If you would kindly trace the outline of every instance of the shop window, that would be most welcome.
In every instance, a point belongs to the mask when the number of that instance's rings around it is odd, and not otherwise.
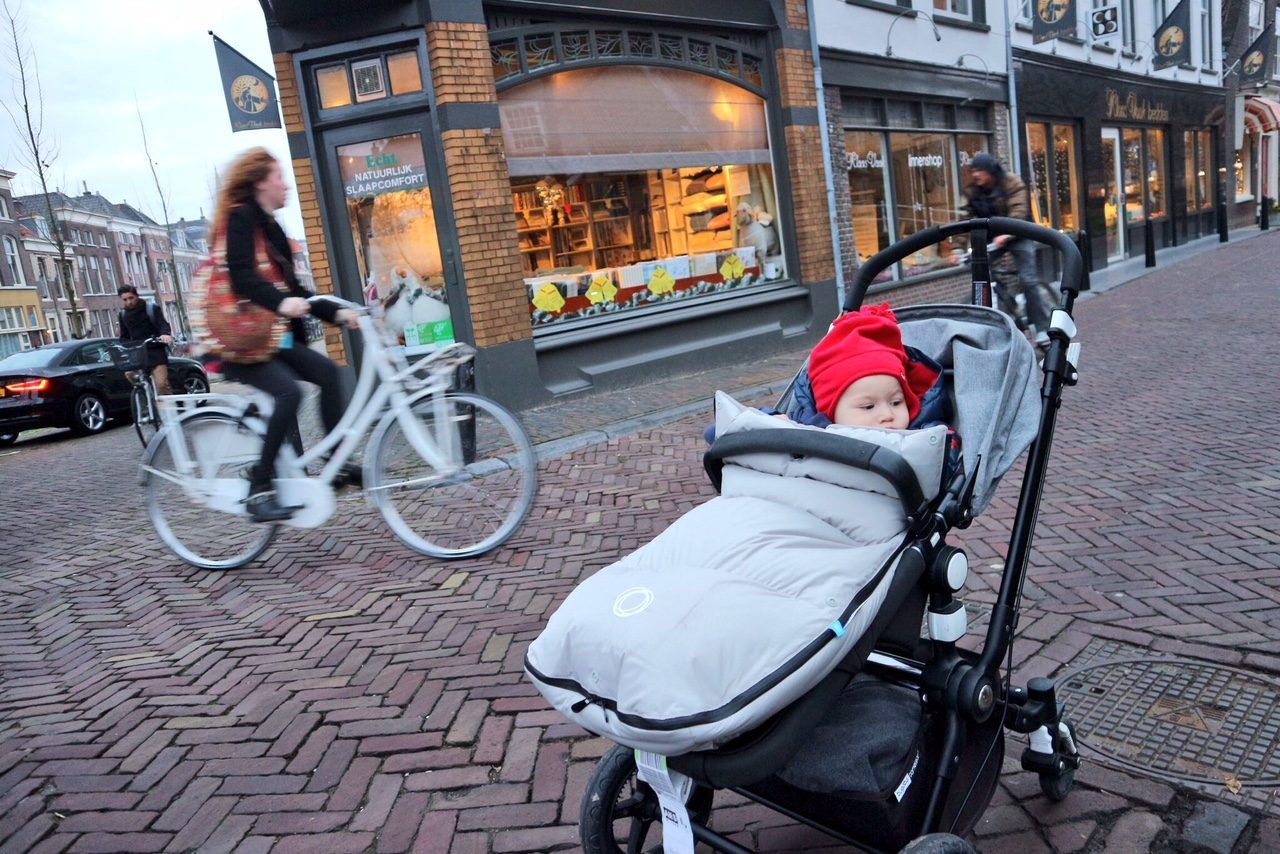
[[[1142,130],[1126,127],[1122,131],[1121,158],[1122,180],[1125,199],[1125,223],[1141,222],[1145,217],[1144,191],[1144,163],[1142,149]]]
[[[621,66],[570,69],[501,91],[499,108],[512,185],[513,221],[523,262],[533,325],[542,326],[741,289],[786,277],[764,99],[730,82],[707,75],[663,67]]]
[[[1200,209],[1205,210],[1212,209],[1214,202],[1212,191],[1212,163],[1213,159],[1212,134],[1210,130],[1205,129],[1197,132],[1197,165],[1196,169],[1197,185],[1197,196]]]
[[[316,68],[314,75],[320,106],[325,110],[394,97],[423,92],[423,81],[418,53],[414,50],[400,50],[373,57],[364,57],[333,65]]]
[[[871,131],[851,131],[846,134],[846,160],[851,198],[851,214],[854,244],[860,264],[889,246],[890,240],[890,228],[888,204],[888,171],[883,149],[883,133]],[[880,279],[890,278],[893,271],[884,271]]]
[[[920,133],[889,133],[891,184],[893,189],[895,236],[900,239],[932,226],[960,219],[957,201],[959,197],[952,136],[943,134]],[[902,261],[902,276],[908,277],[950,266],[949,246],[944,243],[925,248]]]
[[[1075,131],[1072,125],[1034,122],[1027,124],[1029,183],[1032,219],[1039,224],[1064,231],[1078,230],[1077,201],[1079,195],[1076,160]]]
[[[935,133],[850,129],[846,131],[846,165],[849,175],[854,246],[861,262],[895,241],[922,229],[963,218],[963,187],[969,183],[968,165],[978,153],[991,150],[991,136],[980,133]],[[894,277],[904,278],[951,267],[957,262],[961,247],[948,242],[922,250],[880,276],[879,281]],[[902,116],[913,110],[923,115],[941,116],[940,105],[950,113],[952,106],[897,101]],[[865,100],[859,113],[873,115],[871,98]],[[974,123],[984,127],[987,120],[974,118]],[[852,101],[845,101],[847,119]]]
[[[444,285],[443,268],[421,134],[414,133],[340,146],[336,150],[350,228],[366,302],[382,301],[386,307],[388,325],[397,331],[410,354],[453,341],[452,321]]]
[[[1167,216],[1166,193],[1167,178],[1164,139],[1164,132],[1159,129],[1147,129],[1146,134],[1146,144],[1147,164],[1146,168],[1147,198],[1149,206],[1149,216],[1154,218]]]

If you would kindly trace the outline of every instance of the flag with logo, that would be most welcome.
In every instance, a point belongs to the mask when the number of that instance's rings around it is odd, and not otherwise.
[[[1154,48],[1153,69],[1160,69],[1191,62],[1190,25],[1190,0],[1181,0],[1156,31],[1153,37]]]
[[[1075,37],[1077,33],[1077,19],[1076,0],[1034,0],[1034,13],[1032,21],[1033,41],[1039,43],[1063,37]]]
[[[1256,86],[1265,84],[1268,80],[1269,70],[1272,60],[1272,47],[1275,43],[1274,24],[1266,28],[1245,52],[1241,59],[1240,86]]]
[[[275,78],[210,32],[213,37],[215,50],[221,78],[223,91],[233,132],[258,129],[282,127],[275,87]]]

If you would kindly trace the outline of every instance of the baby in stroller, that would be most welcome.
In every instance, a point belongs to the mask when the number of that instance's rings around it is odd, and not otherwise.
[[[667,852],[691,851],[695,839],[727,853],[747,850],[707,826],[713,789],[730,788],[858,846],[895,850],[918,834],[940,830],[966,833],[989,801],[1003,757],[1003,728],[1034,734],[1022,764],[1039,772],[1047,794],[1064,797],[1077,763],[1074,742],[1047,679],[1019,690],[1000,677],[1000,662],[1009,646],[1060,390],[1076,376],[1067,359],[1070,315],[1057,318],[1041,386],[1031,345],[999,311],[976,306],[914,307],[893,314],[882,308],[855,311],[866,286],[883,267],[869,262],[859,275],[849,313],[838,319],[780,403],[781,420],[717,394],[715,441],[703,461],[720,495],[684,515],[648,544],[580,583],[525,655],[526,673],[565,716],[620,745],[604,757],[581,810],[584,850],[614,852],[617,820],[632,821],[624,850],[639,850],[649,825],[660,821]],[[945,538],[988,505],[999,480],[1030,445],[1031,451],[1002,584],[984,648],[971,653],[957,644],[968,628],[963,604],[953,597],[964,587],[968,559]],[[950,406],[964,446],[954,467],[946,464],[955,443],[949,424],[921,420],[931,393]]]

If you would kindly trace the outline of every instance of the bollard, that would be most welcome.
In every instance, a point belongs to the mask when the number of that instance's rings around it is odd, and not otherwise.
[[[1151,268],[1156,266],[1156,253],[1152,220],[1148,217],[1145,223],[1144,235],[1145,251],[1145,267]]]
[[[1084,291],[1090,290],[1090,275],[1093,264],[1091,243],[1087,231],[1079,231],[1077,235],[1076,243],[1082,257],[1083,265],[1083,276],[1080,289]]]
[[[1218,227],[1219,241],[1224,243],[1228,241],[1228,229],[1226,203],[1220,202],[1217,209],[1217,223]]]
[[[1261,196],[1260,225],[1260,230],[1269,230],[1269,205],[1270,199],[1264,195]]]
[[[463,461],[467,464],[475,463],[476,458],[476,427],[474,407],[459,403],[457,415],[463,419],[460,425],[459,433],[462,446]],[[475,380],[474,362],[470,361],[458,366],[455,376],[454,390],[465,392],[475,392]]]

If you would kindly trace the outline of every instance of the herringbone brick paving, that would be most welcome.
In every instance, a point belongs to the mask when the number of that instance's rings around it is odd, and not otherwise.
[[[75,441],[56,435],[21,442],[0,464],[4,556],[0,562],[0,854],[22,851],[540,851],[576,848],[576,815],[595,760],[607,746],[553,714],[521,675],[521,655],[548,615],[578,580],[638,546],[711,493],[700,467],[702,415],[543,461],[540,497],[527,527],[502,550],[482,558],[446,564],[407,552],[357,498],[344,501],[335,522],[322,531],[285,533],[260,563],[232,573],[206,573],[181,565],[156,544],[140,507],[136,442],[126,428]],[[1280,398],[1270,374],[1280,349],[1271,329],[1280,295],[1256,274],[1280,262],[1280,243],[1265,236],[1198,257],[1079,304],[1078,320],[1085,346],[1081,386],[1066,393],[1042,509],[1017,658],[1022,677],[1054,672],[1095,636],[1166,651],[1275,672],[1280,622],[1280,451],[1268,419]],[[1057,806],[1040,799],[1034,779],[1010,769],[975,838],[983,851],[1180,850],[1185,822],[1204,798],[1164,783],[1088,764],[1077,792]],[[764,851],[813,850],[830,842],[739,798],[718,796],[715,825]],[[976,566],[972,601],[990,603],[1015,495],[1013,472],[994,505],[963,538]],[[688,398],[686,377],[664,396],[657,385],[600,406],[599,423],[635,414],[637,402]],[[530,414],[542,438],[589,426],[591,405],[579,400],[557,422],[544,410]],[[1253,815],[1235,850],[1280,846],[1280,822]],[[697,379],[737,388],[770,379],[772,363]],[[777,381],[794,366],[779,358]]]

